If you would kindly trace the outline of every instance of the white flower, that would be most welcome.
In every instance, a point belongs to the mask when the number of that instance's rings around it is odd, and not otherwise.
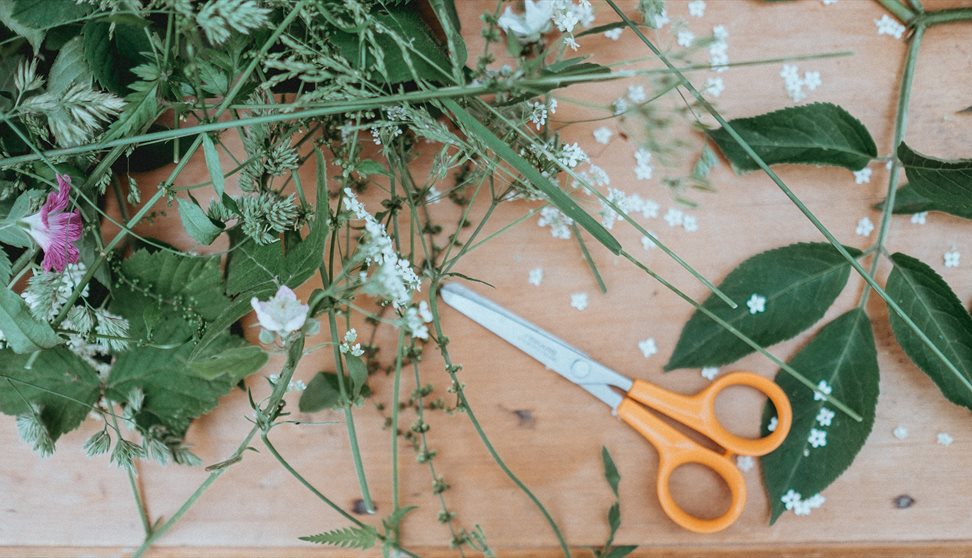
[[[651,250],[657,247],[657,244],[648,236],[642,236],[641,241],[642,246],[646,250]]]
[[[741,455],[736,457],[736,464],[739,469],[744,472],[750,471],[754,466],[755,461],[752,456],[745,455]]]
[[[900,40],[905,30],[905,26],[896,21],[885,13],[880,20],[874,20],[879,35],[887,35],[892,36]]]
[[[698,226],[697,217],[690,215],[684,215],[682,225],[685,231],[690,232],[695,232],[698,230]]]
[[[547,206],[541,209],[538,221],[538,226],[543,227],[549,226],[551,234],[554,238],[563,239],[571,239],[571,227],[573,220],[568,217],[555,207],[551,206]]]
[[[357,333],[355,328],[352,328],[347,331],[342,342],[339,346],[340,353],[349,354],[353,356],[360,356],[365,353],[361,347],[360,343],[356,343],[357,337]]]
[[[714,380],[718,373],[719,373],[719,369],[716,367],[705,367],[701,369],[701,375],[706,379],[710,381]]]
[[[582,311],[586,309],[588,305],[588,294],[581,292],[571,294],[571,300],[570,305],[577,310]]]
[[[422,299],[417,308],[413,306],[406,308],[399,323],[402,328],[414,338],[428,340],[429,331],[426,324],[431,322],[433,317],[426,302]]]
[[[775,415],[774,417],[772,417],[767,425],[767,429],[769,432],[773,432],[777,429],[778,423],[778,419]]]
[[[827,443],[827,435],[826,431],[817,429],[812,427],[810,433],[808,437],[808,442],[812,447],[817,448],[825,446]]]
[[[704,91],[705,92],[715,97],[719,97],[725,89],[724,80],[720,77],[711,77],[713,78],[708,78],[705,84]]]
[[[641,352],[646,359],[657,353],[658,351],[655,339],[653,338],[649,338],[639,342],[638,347]]]
[[[827,399],[827,396],[831,395],[832,391],[832,387],[824,380],[818,381],[817,387],[814,393],[814,400],[823,401]]]
[[[633,85],[628,87],[627,92],[627,96],[630,101],[636,104],[644,102],[647,98],[647,94],[643,86],[637,85]]]
[[[949,446],[954,442],[954,438],[947,433],[942,432],[937,434],[937,443],[944,446]]]
[[[695,37],[693,33],[686,29],[678,31],[676,40],[679,45],[683,47],[690,47],[694,41]]]
[[[264,330],[279,334],[282,338],[302,328],[306,320],[309,307],[298,300],[295,293],[285,285],[281,285],[273,298],[267,301],[260,301],[255,297],[251,298],[251,305],[256,312],[259,323]]]
[[[619,27],[618,28],[612,29],[604,32],[603,35],[607,38],[613,41],[618,41],[624,29],[625,28]]]
[[[786,509],[789,510],[793,509],[794,506],[801,501],[801,495],[790,488],[781,498],[781,500],[784,504]]]
[[[572,169],[582,162],[588,161],[589,157],[579,145],[576,141],[575,143],[562,146],[559,156],[559,161],[568,168]]]
[[[656,201],[649,199],[644,199],[641,204],[640,211],[643,217],[647,219],[650,218],[657,218],[660,205]]]
[[[951,250],[944,253],[944,266],[947,268],[955,268],[959,266],[960,260],[960,253],[956,250]]]
[[[821,426],[830,426],[834,417],[835,417],[835,412],[825,407],[824,407],[819,410],[816,420]]]
[[[530,270],[529,275],[528,281],[530,285],[536,286],[540,286],[542,282],[544,274],[543,269],[538,267]]]
[[[681,210],[674,208],[669,208],[664,217],[664,220],[670,225],[668,226],[674,227],[682,225],[684,221],[684,214]]]
[[[898,425],[892,432],[895,438],[902,440],[906,439],[908,437],[909,433],[908,429],[902,425]]]
[[[508,6],[497,22],[501,29],[508,33],[511,33],[523,42],[534,42],[539,40],[541,34],[550,30],[550,25],[554,7],[551,0],[524,0],[525,13],[521,15],[513,13],[512,9]]]
[[[550,104],[544,102],[534,101],[529,101],[526,103],[529,108],[531,108],[531,112],[528,119],[535,124],[538,131],[546,124],[549,114],[555,113],[557,104],[556,99],[551,99]]]
[[[579,49],[579,45],[573,35],[565,35],[562,40],[564,44],[570,48],[575,51]]]
[[[599,127],[593,131],[593,136],[596,142],[604,145],[608,144],[613,134],[612,130],[606,127]]]
[[[699,18],[703,17],[706,8],[706,4],[704,0],[693,0],[688,3],[688,11],[690,16],[699,17]]]
[[[872,175],[872,171],[869,167],[865,167],[861,169],[853,172],[856,184],[862,184],[869,183]]]
[[[671,22],[667,14],[667,10],[663,9],[658,13],[654,13],[646,14],[646,22],[648,26],[654,29],[659,29]]]
[[[912,224],[922,224],[920,225],[926,224],[927,217],[928,211],[923,211],[912,214],[911,219],[910,218]]]
[[[764,296],[754,293],[746,303],[749,310],[749,313],[755,315],[755,314],[765,312],[765,305],[767,300]]]
[[[709,50],[710,67],[713,71],[720,72],[727,71],[729,60],[727,51],[728,47],[727,41],[728,33],[724,26],[720,25],[713,27],[713,34],[714,42],[710,45]]]
[[[614,115],[619,115],[627,112],[628,108],[627,101],[622,97],[615,99],[612,103],[612,110]]]
[[[819,71],[807,71],[804,75],[803,81],[805,86],[812,91],[814,90],[822,84],[821,76]]]
[[[874,229],[874,225],[868,217],[863,217],[858,221],[857,226],[855,230],[856,235],[866,237],[870,235]]]

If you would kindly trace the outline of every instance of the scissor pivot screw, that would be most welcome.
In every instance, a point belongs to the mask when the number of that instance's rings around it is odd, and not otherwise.
[[[571,371],[574,376],[580,378],[586,377],[591,371],[590,365],[587,361],[581,360],[575,360],[571,367]]]

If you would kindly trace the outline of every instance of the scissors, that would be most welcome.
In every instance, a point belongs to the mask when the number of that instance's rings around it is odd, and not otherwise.
[[[792,410],[787,396],[774,382],[751,372],[733,372],[722,376],[695,395],[684,395],[668,391],[646,381],[628,378],[610,369],[558,338],[461,285],[451,283],[441,287],[441,296],[446,303],[608,405],[614,414],[648,440],[656,449],[659,455],[657,492],[661,507],[668,517],[683,528],[700,533],[715,533],[734,523],[744,508],[746,497],[745,479],[733,460],[733,455],[762,456],[782,445],[792,424]],[[776,408],[778,421],[776,429],[766,437],[757,439],[739,437],[728,431],[716,418],[715,403],[719,393],[730,386],[743,386],[755,389],[766,395]],[[731,493],[731,504],[722,516],[710,519],[693,516],[681,508],[673,499],[670,489],[671,475],[679,467],[691,463],[699,464],[712,470],[725,481]],[[702,445],[662,420],[649,408],[702,434],[726,450],[721,454]]]

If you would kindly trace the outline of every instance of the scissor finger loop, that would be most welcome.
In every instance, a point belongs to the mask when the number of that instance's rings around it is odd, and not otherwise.
[[[696,446],[659,451],[659,469],[657,486],[658,498],[664,512],[676,523],[686,529],[700,533],[714,533],[724,529],[736,521],[744,509],[747,496],[745,480],[742,474],[732,461],[706,448]],[[701,518],[693,515],[683,509],[674,498],[671,492],[671,483],[674,472],[680,467],[689,464],[698,464],[711,470],[722,479],[729,490],[731,499],[728,508],[720,516],[712,518]]]

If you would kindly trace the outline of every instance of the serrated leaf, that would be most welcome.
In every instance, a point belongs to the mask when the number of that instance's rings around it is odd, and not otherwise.
[[[23,24],[13,18],[14,3],[10,2],[0,2],[0,22],[9,29],[19,36],[24,38],[31,46],[35,55],[39,52],[42,43],[45,36],[45,30],[34,29]]]
[[[732,309],[715,296],[708,297],[702,306],[724,320],[760,345],[767,346],[789,339],[812,325],[821,318],[842,290],[849,276],[850,264],[828,243],[799,243],[760,253],[746,260],[730,273],[718,287],[740,306]],[[678,343],[664,370],[725,365],[751,353],[754,349],[697,309],[682,331]],[[752,314],[747,303],[754,294],[765,297],[765,310]],[[857,257],[861,252],[855,248],[845,247],[852,256]]]
[[[180,317],[191,321],[197,317],[207,321],[214,319],[224,311],[229,301],[224,295],[218,256],[199,257],[181,256],[170,252],[138,250],[122,262],[121,272],[126,278],[125,284],[137,283],[140,291],[146,290],[154,294],[151,299],[142,295],[129,297],[127,303],[118,309],[126,314],[134,314],[128,319],[133,322],[133,333],[141,333],[136,327],[142,327],[141,320],[145,306],[152,304],[159,305],[165,311],[172,311]]]
[[[896,191],[894,207],[891,213],[898,214],[912,214],[922,212],[934,212],[934,211],[946,213],[967,219],[972,219],[972,207],[956,206],[943,206],[924,197],[907,183]],[[873,206],[878,210],[883,210],[885,203],[883,201]]]
[[[77,4],[74,0],[12,0],[13,6],[10,16],[19,23],[32,29],[43,30],[78,21],[90,11],[90,6]]]
[[[158,83],[137,82],[131,86],[136,89],[124,98],[126,104],[125,108],[116,121],[109,126],[105,133],[105,141],[113,140],[138,134],[154,122],[158,115]]]
[[[132,16],[136,21],[126,22],[88,21],[82,30],[84,57],[95,79],[102,87],[120,95],[125,95],[128,91],[128,85],[137,79],[130,69],[146,61],[144,53],[151,52],[151,45],[142,25],[137,22],[145,21]]]
[[[961,379],[941,361],[896,313],[890,313],[890,321],[895,337],[910,359],[934,381],[947,399],[959,405],[972,409],[972,393],[964,382],[972,382],[972,318],[961,302],[942,277],[930,267],[917,259],[901,253],[896,253],[891,256],[894,266],[887,282],[886,289],[889,295],[921,330],[961,373]]]
[[[91,83],[91,71],[84,57],[82,41],[81,37],[74,37],[59,50],[50,70],[47,91],[55,95],[59,95],[65,91],[74,83]]]
[[[898,148],[897,155],[905,169],[909,184],[919,195],[941,208],[955,208],[964,214],[972,213],[972,159],[948,161],[926,156],[916,152],[903,142]]]
[[[451,99],[447,99],[442,102],[456,117],[473,137],[481,141],[499,157],[509,164],[548,197],[550,202],[568,217],[572,219],[617,256],[621,253],[621,245],[600,223],[584,210],[560,188],[551,182],[549,178],[544,176],[531,164],[518,154],[477,119]]]
[[[201,244],[208,245],[212,243],[223,231],[223,229],[211,221],[204,210],[192,201],[184,198],[178,198],[179,210],[180,218],[184,229],[192,238]]]
[[[32,361],[33,355],[18,355],[9,350],[0,351],[0,412],[11,415],[28,412],[28,402],[41,406],[41,418],[55,442],[59,436],[75,429],[83,422],[100,396],[100,384],[98,374],[85,362],[64,347],[41,351]]]
[[[218,153],[212,140],[207,134],[202,134],[202,143],[206,165],[209,171],[213,186],[219,198],[222,198],[225,188],[225,176],[223,172]]]
[[[377,541],[377,533],[372,527],[348,527],[346,528],[333,530],[316,535],[300,537],[300,540],[319,544],[323,544],[345,548],[355,548],[363,550],[369,549],[375,545]]]
[[[728,122],[732,127],[768,165],[785,163],[827,165],[843,167],[853,171],[861,169],[877,156],[877,149],[873,139],[861,122],[839,106],[827,103],[816,103],[779,110],[754,117],[734,119]],[[706,131],[738,173],[757,170],[758,166],[723,128]]]
[[[348,375],[351,381],[350,386],[350,397],[352,401],[357,399],[367,382],[368,373],[367,366],[361,358],[350,354],[346,354],[345,359]]]
[[[793,410],[793,420],[789,435],[777,450],[761,458],[763,478],[769,495],[772,523],[786,510],[781,498],[791,489],[806,499],[820,493],[847,469],[862,448],[873,426],[878,395],[879,373],[875,343],[869,318],[863,310],[855,309],[842,315],[823,327],[812,340],[789,361],[790,365],[816,384],[823,380],[831,386],[833,396],[846,403],[861,415],[862,422],[855,421],[830,406],[790,375],[782,371],[777,373],[776,381],[788,396]],[[826,432],[826,445],[815,448],[808,442],[812,428]],[[767,404],[763,418],[763,435],[769,435],[768,424],[776,412],[773,404]],[[827,409],[826,415],[833,413],[829,425],[819,422],[821,409]]]
[[[18,295],[5,286],[0,286],[0,331],[5,335],[7,343],[16,354],[31,353],[39,350],[51,348],[61,343],[62,339],[53,330],[48,323],[39,320],[32,315],[24,300]]]
[[[337,408],[341,402],[341,397],[337,375],[332,372],[319,372],[307,385],[299,400],[299,408],[301,412],[314,412],[326,409]]]
[[[616,498],[618,497],[618,488],[621,477],[611,456],[607,448],[602,446],[602,459],[605,477],[611,488]]]
[[[418,508],[418,506],[410,505],[409,506],[401,507],[382,521],[384,528],[389,531],[394,531],[398,529],[405,516]]]

